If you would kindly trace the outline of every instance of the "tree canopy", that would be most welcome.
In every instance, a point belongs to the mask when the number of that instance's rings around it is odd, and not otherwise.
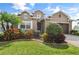
[[[0,13],[0,23],[3,29],[4,32],[6,30],[12,27],[8,25],[12,24],[10,25],[14,26],[18,25],[21,21],[19,17],[13,14],[10,14],[6,12],[2,12],[4,13]],[[5,24],[6,24],[6,25],[5,26]]]

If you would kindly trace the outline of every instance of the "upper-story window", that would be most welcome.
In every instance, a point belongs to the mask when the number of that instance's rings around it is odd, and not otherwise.
[[[31,21],[27,21],[26,24],[26,29],[31,29],[32,25],[32,22]]]
[[[28,19],[28,15],[27,14],[23,14],[22,17],[24,20]]]
[[[41,15],[37,14],[37,18],[41,18]]]
[[[34,17],[39,18],[37,19],[43,18],[43,14],[44,16],[43,12],[42,12],[39,10],[37,10],[36,12],[35,10]]]

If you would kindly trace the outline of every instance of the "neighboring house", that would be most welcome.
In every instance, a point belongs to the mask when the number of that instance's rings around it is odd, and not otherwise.
[[[62,26],[62,27],[64,31],[64,33],[70,33],[70,32],[72,28],[72,22],[70,21],[70,17],[61,11],[58,12],[53,14],[52,15],[45,18],[45,15],[42,11],[38,10],[33,13],[32,14],[31,16],[30,13],[26,11],[20,12],[22,13],[17,15],[22,19],[22,23],[18,25],[18,28],[24,30],[32,29],[37,32],[45,32],[47,27],[49,24],[50,23],[56,23]]]
[[[78,23],[74,26],[73,30],[77,30],[79,33],[79,21],[76,22]]]
[[[73,29],[74,30],[78,30],[79,32],[79,25],[75,25]]]

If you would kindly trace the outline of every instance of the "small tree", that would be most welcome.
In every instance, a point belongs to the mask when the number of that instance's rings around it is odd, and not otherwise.
[[[13,26],[18,25],[20,22],[20,18],[18,16],[10,14],[6,12],[4,12],[0,14],[0,22],[3,29],[3,31],[5,31],[9,29],[10,28],[12,27],[8,25],[11,24]],[[6,25],[5,26],[5,24],[6,24]]]
[[[0,23],[3,29],[4,32],[6,30],[4,24],[4,23],[7,18],[6,19],[7,13],[3,12],[5,13],[1,13],[0,16]]]

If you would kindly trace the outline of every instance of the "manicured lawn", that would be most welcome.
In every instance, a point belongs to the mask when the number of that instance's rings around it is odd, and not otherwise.
[[[9,54],[20,55],[40,55],[38,54],[42,55],[46,55],[59,54],[79,54],[79,48],[75,47],[71,45],[64,45],[66,44],[62,45],[57,45],[47,44],[41,43],[37,41],[25,41],[21,40],[23,41],[16,41],[2,42],[0,44],[0,54],[4,54],[9,55]]]

